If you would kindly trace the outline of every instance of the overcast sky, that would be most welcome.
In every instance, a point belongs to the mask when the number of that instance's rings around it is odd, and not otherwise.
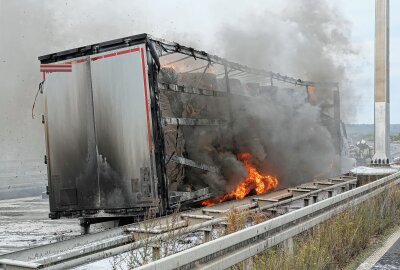
[[[31,117],[31,106],[40,78],[38,56],[49,53],[144,32],[170,40],[175,40],[215,53],[224,53],[220,46],[211,41],[218,39],[224,25],[230,25],[230,29],[239,28],[248,20],[255,17],[282,15],[287,4],[300,3],[294,0],[279,1],[275,0],[255,0],[251,1],[233,0],[204,0],[200,1],[176,0],[161,1],[132,0],[82,0],[78,1],[58,0],[0,0],[0,148],[14,158],[25,156],[26,152],[33,153],[43,152],[43,128],[38,117],[33,121]],[[351,119],[353,123],[373,123],[373,75],[374,21],[374,0],[329,1],[348,22],[348,26],[351,32],[350,45],[357,53],[347,59],[346,74],[350,81],[343,85],[355,93],[356,99],[350,99],[356,109]],[[396,13],[400,8],[400,1],[391,0],[391,53],[390,57],[391,71],[391,123],[400,123],[399,91],[400,83],[400,17]],[[259,20],[267,23],[259,26],[268,29],[273,29],[277,26],[269,24],[267,20]],[[42,104],[38,102],[37,115],[41,114]],[[249,44],[248,49],[252,51],[253,44]],[[296,77],[302,74],[288,74]],[[284,51],[279,55],[284,56]]]
[[[374,61],[374,10],[375,0],[350,0],[348,1],[341,1],[344,13],[346,17],[352,24],[352,43],[360,49],[360,56],[353,58],[352,83],[355,90],[363,93],[362,98],[359,103],[355,105],[360,107],[357,119],[357,123],[373,123],[373,85],[374,71],[373,67]],[[390,0],[390,86],[391,96],[391,123],[396,124],[400,123],[400,53],[400,16],[397,14],[400,9],[400,1]]]

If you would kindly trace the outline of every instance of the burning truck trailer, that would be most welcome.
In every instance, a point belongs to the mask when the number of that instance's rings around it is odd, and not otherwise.
[[[244,118],[242,112],[256,104],[263,106],[263,97],[273,95],[280,91],[302,91],[309,102],[320,105],[324,120],[340,154],[340,123],[338,91],[338,83],[317,83],[295,79],[275,73],[249,67],[175,43],[156,38],[144,33],[128,37],[82,47],[39,57],[44,80],[40,85],[44,98],[45,110],[42,121],[45,125],[46,155],[50,209],[50,218],[79,217],[85,227],[96,222],[118,219],[130,222],[142,219],[147,215],[166,215],[175,208],[197,205],[210,205],[232,199],[239,199],[252,194],[260,194],[276,188],[280,185],[275,168],[266,166],[256,152],[254,146],[243,144],[243,136],[251,137],[243,127],[243,123],[260,125],[252,116]],[[229,179],[242,179],[235,182]]]

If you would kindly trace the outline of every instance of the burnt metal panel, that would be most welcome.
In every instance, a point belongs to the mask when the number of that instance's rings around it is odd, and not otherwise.
[[[126,53],[112,54],[118,51],[110,51],[105,54],[99,54],[91,59],[91,69],[97,148],[97,154],[99,170],[100,207],[104,209],[119,208],[127,208],[143,204],[155,203],[157,198],[156,183],[157,178],[153,168],[153,155],[152,122],[150,108],[150,96],[147,83],[147,74],[146,49],[144,44],[139,46],[131,47]]]
[[[50,211],[56,211],[83,209],[91,209],[99,207],[98,193],[96,147],[93,115],[90,71],[90,65],[86,58],[81,62],[73,65],[72,72],[54,73],[47,73],[44,87],[46,106],[47,153],[49,165]],[[66,190],[76,190],[73,192],[63,192]]]
[[[104,52],[134,45],[135,44],[141,44],[145,42],[147,38],[148,34],[142,33],[144,34],[140,34],[123,38],[116,39],[109,41],[99,43],[76,48],[41,56],[38,58],[42,64],[52,63],[69,59],[86,56],[92,55],[100,52]]]
[[[77,189],[75,188],[69,188],[65,189],[61,189],[60,192],[60,203],[62,206],[77,205],[78,202],[77,197]]]

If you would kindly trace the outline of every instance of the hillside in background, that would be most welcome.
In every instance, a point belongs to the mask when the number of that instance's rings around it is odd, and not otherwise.
[[[346,124],[346,130],[349,135],[356,134],[374,134],[374,125],[372,124]],[[390,127],[390,134],[392,135],[396,135],[400,133],[400,124],[391,124]]]

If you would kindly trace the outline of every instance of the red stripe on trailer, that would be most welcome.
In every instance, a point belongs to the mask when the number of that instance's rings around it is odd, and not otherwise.
[[[112,53],[110,54],[104,55],[104,58],[112,57],[118,55],[116,53]]]
[[[85,59],[80,59],[76,60],[76,63],[82,63],[87,61],[86,57]]]
[[[92,57],[91,60],[94,61],[100,59],[104,58],[102,57],[104,56],[99,56],[95,57]]]
[[[60,70],[71,70],[72,68],[71,66],[67,66],[65,67],[40,67],[40,69],[47,70],[51,69]]]
[[[143,79],[144,85],[145,99],[146,115],[148,134],[148,144],[150,153],[151,155],[152,149],[151,136],[150,121],[149,110],[148,97],[147,82],[146,77],[146,73],[144,57],[144,51],[142,47],[140,50],[141,51],[142,69]],[[138,51],[139,51],[138,47],[137,50]]]
[[[132,49],[131,49],[120,51],[113,53],[108,54],[95,57],[92,57],[91,60],[94,61],[100,59],[112,57],[116,56],[130,53],[135,52],[139,52],[140,50],[140,48],[134,48]]]
[[[43,68],[72,68],[72,64],[41,64],[40,67]]]
[[[132,52],[129,50],[123,50],[125,51],[121,51],[117,52],[117,56],[118,55],[126,54]]]
[[[40,69],[40,72],[72,72],[72,69]]]
[[[62,71],[72,71],[72,68],[40,68],[41,71],[47,71],[51,70]]]

